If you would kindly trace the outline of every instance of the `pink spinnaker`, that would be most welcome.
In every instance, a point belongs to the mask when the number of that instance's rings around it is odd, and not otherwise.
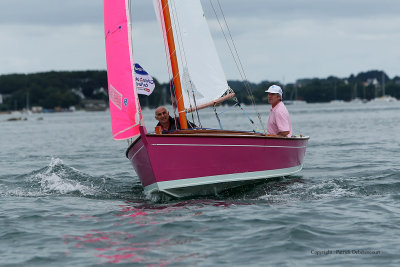
[[[128,0],[104,0],[104,17],[106,56],[107,64],[108,87],[113,138],[119,140],[131,138],[139,135],[139,126],[141,118],[140,105],[137,96],[133,68],[133,63],[131,43],[131,32],[129,26],[129,17]]]

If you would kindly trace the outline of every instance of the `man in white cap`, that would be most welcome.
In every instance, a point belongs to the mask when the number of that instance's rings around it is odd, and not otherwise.
[[[268,121],[267,128],[267,134],[270,136],[274,136],[291,137],[292,135],[291,121],[290,120],[289,113],[282,101],[283,92],[280,86],[272,85],[264,92],[268,92],[268,102],[272,105]]]

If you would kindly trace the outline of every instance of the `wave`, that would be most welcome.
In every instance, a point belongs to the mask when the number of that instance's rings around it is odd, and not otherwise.
[[[302,176],[282,178],[275,181],[265,183],[260,185],[252,191],[248,192],[248,197],[256,197],[261,200],[269,202],[287,202],[301,200],[335,199],[342,198],[362,198],[373,195],[381,196],[397,196],[400,189],[400,183],[398,179],[400,176],[398,170],[389,170],[385,173],[380,172],[378,173],[366,175],[362,172],[354,176],[341,177],[337,178],[320,178],[311,180],[300,177]]]
[[[90,177],[71,167],[64,165],[61,159],[55,159],[53,157],[49,165],[38,172],[30,176],[28,180],[39,185],[42,192],[45,193],[54,193],[61,194],[78,193],[84,195],[92,195],[96,194],[97,188],[92,184],[88,185],[87,183],[85,186],[85,181],[91,180]]]
[[[354,166],[348,168],[342,168],[340,174],[331,169],[318,170],[317,173],[327,172],[327,176],[302,175],[268,179],[262,182],[241,187],[224,192],[217,196],[207,196],[211,199],[238,202],[253,202],[282,203],[323,199],[356,198],[373,195],[387,195],[396,196],[400,190],[399,173],[398,169],[375,170],[356,168],[356,171],[351,171]],[[127,172],[127,176],[117,177],[95,176],[90,175],[65,164],[58,158],[52,158],[47,166],[27,174],[12,178],[12,182],[0,184],[0,195],[7,196],[35,197],[42,196],[70,196],[100,199],[111,199],[148,201],[154,203],[171,203],[172,199],[153,199],[146,196],[138,178],[133,177]],[[348,173],[345,177],[343,173],[344,169]]]
[[[215,200],[232,201],[235,203],[251,203],[266,202],[270,204],[275,204],[302,201],[323,200],[321,199],[331,200],[347,198],[362,198],[374,195],[385,195],[393,197],[397,195],[400,189],[399,172],[397,169],[375,170],[371,173],[371,169],[361,168],[365,166],[360,164],[343,167],[339,170],[336,168],[324,168],[316,172],[321,173],[325,172],[327,176],[310,175],[298,175],[268,179],[258,183],[243,186],[225,191],[216,196],[214,194],[206,197]],[[154,203],[170,203],[175,201],[162,195],[155,199],[153,194],[151,197],[147,196],[146,199]],[[204,199],[204,197],[190,197],[180,200],[183,201],[190,199]]]
[[[131,198],[135,195],[137,197],[141,197],[141,191],[137,189],[140,186],[134,184],[130,178],[128,184],[122,180],[118,180],[103,176],[92,176],[67,165],[59,158],[52,158],[48,166],[30,173],[18,176],[13,183],[1,189],[2,193],[9,196],[18,196],[33,197],[54,195],[65,196],[81,196],[91,198],[98,198],[105,199],[114,198],[121,199]]]

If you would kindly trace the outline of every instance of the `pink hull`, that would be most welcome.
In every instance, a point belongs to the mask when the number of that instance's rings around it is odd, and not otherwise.
[[[226,132],[222,135],[208,134],[180,134],[172,135],[166,134],[162,135],[144,134],[145,129],[141,126],[141,136],[127,149],[127,154],[146,191],[152,190],[161,191],[175,195],[175,193],[168,192],[168,189],[191,187],[203,185],[262,179],[290,174],[301,170],[303,161],[305,155],[308,138],[274,138],[251,134],[241,135]]]

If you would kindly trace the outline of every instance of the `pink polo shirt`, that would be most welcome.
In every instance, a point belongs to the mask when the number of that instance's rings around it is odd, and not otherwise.
[[[281,101],[273,108],[271,108],[267,126],[267,133],[277,135],[279,131],[280,132],[286,131],[290,131],[290,133],[286,136],[291,138],[292,134],[291,122],[290,120],[289,113],[282,101]]]

